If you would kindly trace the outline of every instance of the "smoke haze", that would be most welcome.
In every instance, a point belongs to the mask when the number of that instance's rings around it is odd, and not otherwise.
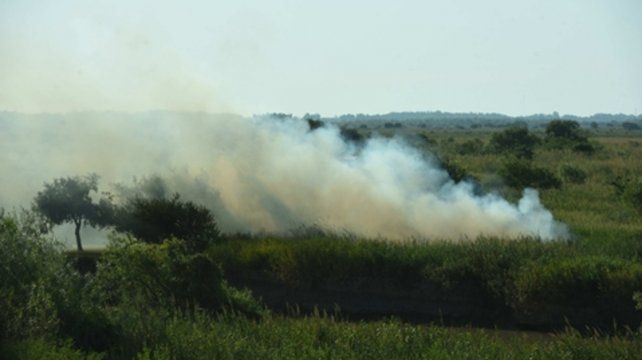
[[[101,190],[133,189],[159,175],[167,191],[180,193],[185,199],[200,203],[212,210],[224,232],[269,232],[282,233],[303,225],[315,225],[339,231],[348,231],[365,237],[448,239],[473,239],[481,235],[508,237],[531,235],[547,239],[562,238],[568,235],[566,227],[553,219],[552,214],[541,205],[536,190],[526,190],[516,206],[493,194],[476,196],[471,184],[453,182],[436,162],[397,139],[373,138],[360,147],[343,141],[336,127],[328,126],[310,132],[306,122],[297,119],[249,118],[233,115],[215,115],[200,113],[151,112],[135,114],[113,113],[81,113],[62,115],[24,115],[0,112],[0,187],[0,207],[28,206],[45,181],[60,177],[94,172],[101,176]]]

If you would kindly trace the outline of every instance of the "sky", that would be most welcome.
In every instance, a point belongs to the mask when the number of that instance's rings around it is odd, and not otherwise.
[[[245,0],[235,1],[97,1],[0,0],[0,111],[39,112],[176,110],[238,113],[246,115],[270,112],[335,114],[433,110],[467,112],[497,112],[513,115],[552,113],[587,115],[599,112],[640,114],[642,103],[642,0],[564,0],[334,1]]]

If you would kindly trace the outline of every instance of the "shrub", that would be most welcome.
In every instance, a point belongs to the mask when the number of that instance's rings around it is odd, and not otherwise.
[[[342,139],[346,142],[351,142],[359,145],[364,143],[366,139],[358,130],[352,128],[342,127],[340,129],[340,135]]]
[[[166,239],[174,237],[185,241],[192,250],[200,251],[204,249],[210,244],[218,240],[220,235],[215,219],[209,210],[190,201],[182,201],[177,193],[171,199],[159,198],[146,198],[138,197],[131,200],[124,206],[118,209],[115,219],[115,228],[119,231],[129,233],[138,239],[148,243],[161,243]]]
[[[420,133],[418,136],[418,138],[422,141],[424,145],[432,146],[437,145],[437,141],[425,133]]]
[[[473,182],[477,182],[477,179],[472,175],[463,167],[458,163],[451,160],[443,160],[441,163],[442,166],[452,180],[457,183],[465,180]]]
[[[325,126],[325,123],[322,121],[318,119],[310,118],[305,118],[306,122],[307,121],[310,131],[312,131]]]
[[[626,170],[625,171],[616,175],[609,181],[609,185],[613,186],[614,190],[616,196],[622,196],[630,185],[637,181],[637,177],[633,175],[630,171]]]
[[[385,123],[384,124],[384,128],[391,129],[403,128],[403,124],[399,122],[387,122]]]
[[[183,241],[170,239],[161,244],[148,244],[121,238],[114,238],[99,261],[92,290],[96,297],[96,301],[105,312],[106,322],[118,330],[118,339],[109,350],[110,354],[123,358],[131,358],[147,344],[161,342],[167,340],[164,327],[166,323],[177,316],[192,317],[201,311],[212,313],[228,311],[245,315],[257,319],[267,313],[248,291],[241,291],[227,285],[223,278],[222,272],[219,266],[207,256],[201,253],[193,253]]]
[[[626,131],[629,131],[640,130],[641,128],[639,124],[632,122],[624,122],[623,121],[622,126]]]
[[[30,226],[29,213],[24,213],[21,219],[17,216],[0,216],[0,274],[0,338],[10,337],[43,336],[57,333],[59,327],[58,306],[55,302],[57,287],[63,280],[61,276],[66,269],[59,245],[41,235]]]
[[[638,176],[628,171],[626,171],[616,176],[609,183],[614,187],[615,195],[636,209],[637,211],[642,212],[642,182]]]
[[[79,275],[66,260],[61,245],[43,236],[39,230],[38,219],[33,213],[24,213],[19,217],[0,217],[0,296],[0,337],[16,338],[31,337],[56,338],[71,338],[78,347],[104,349],[113,338],[113,330],[107,322],[88,294],[87,279]]]
[[[533,156],[533,148],[541,141],[534,135],[530,134],[527,128],[521,127],[507,129],[501,132],[495,133],[493,134],[489,143],[489,147],[492,152],[499,153],[510,154],[519,158],[531,159]]]
[[[561,181],[550,170],[543,168],[533,167],[529,162],[517,159],[512,159],[505,162],[500,170],[500,174],[503,178],[507,185],[518,189],[522,189],[526,187],[532,187],[540,189],[561,188]]]
[[[224,282],[221,268],[209,257],[201,253],[194,254],[184,243],[176,239],[170,239],[161,244],[148,244],[138,243],[125,239],[114,239],[99,262],[96,277],[97,291],[108,296],[102,300],[109,304],[129,304],[135,306],[163,308],[172,311],[193,312],[197,307],[212,311],[218,311],[226,307],[257,317],[261,312],[260,306],[244,293],[230,287]]]
[[[580,126],[577,121],[569,120],[553,120],[547,124],[545,131],[547,139],[554,138],[559,138],[573,140],[585,140],[585,137],[581,134],[580,130]]]
[[[573,144],[572,150],[576,152],[583,153],[587,155],[591,155],[592,154],[596,151],[596,147],[591,143],[587,140],[586,140],[578,142],[574,146]]]
[[[587,177],[587,173],[581,169],[578,168],[571,165],[566,164],[561,166],[560,170],[560,174],[563,179],[568,182],[578,184],[582,184],[586,181]]]
[[[594,153],[597,149],[596,145],[588,141],[587,137],[583,133],[578,122],[569,120],[555,120],[548,123],[545,131],[546,135],[546,147],[553,149],[560,149],[569,148],[576,152],[590,155]]]
[[[624,199],[638,211],[642,213],[642,181],[638,180],[634,182],[632,182],[628,185],[623,194]]]
[[[547,149],[552,150],[558,150],[569,149],[576,153],[580,153],[586,155],[592,155],[598,150],[599,146],[591,142],[587,139],[575,140],[563,138],[547,138],[543,146]]]
[[[463,142],[456,145],[456,152],[461,155],[477,155],[483,152],[484,148],[484,142],[477,138],[467,140]]]
[[[544,264],[535,263],[522,269],[515,281],[515,304],[518,311],[524,314],[535,314],[540,317],[547,317],[551,320],[561,322],[564,316],[577,321],[610,324],[614,317],[619,317],[619,322],[636,323],[636,319],[630,317],[634,312],[633,294],[642,288],[642,264],[599,256],[580,256],[582,257],[566,258]],[[584,318],[586,307],[594,310],[588,315],[597,318]]]

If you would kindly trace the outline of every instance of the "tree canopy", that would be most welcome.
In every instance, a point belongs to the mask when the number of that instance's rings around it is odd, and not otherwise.
[[[44,183],[44,189],[37,194],[34,200],[34,209],[42,214],[54,225],[59,225],[64,223],[71,222],[75,225],[75,234],[78,250],[83,251],[80,234],[80,229],[83,224],[87,224],[100,227],[105,226],[109,221],[111,206],[108,200],[104,199],[96,203],[92,200],[91,193],[97,193],[98,176],[95,173],[84,176],[67,177],[55,179],[52,183]]]
[[[580,131],[580,125],[577,121],[569,120],[553,120],[547,124],[545,131],[547,138],[560,138],[572,140],[584,140],[585,136],[582,135]]]
[[[529,133],[528,129],[524,127],[513,127],[497,133],[493,134],[490,141],[489,146],[492,151],[499,153],[508,153],[520,158],[532,159],[534,146],[540,142],[538,137]]]
[[[205,248],[206,244],[219,238],[220,234],[214,217],[208,209],[188,201],[181,200],[179,195],[175,194],[171,199],[161,198],[145,198],[139,197],[132,199],[126,204],[117,210],[114,225],[116,230],[128,233],[142,241],[149,243],[160,243],[167,239],[174,237],[185,241],[191,247],[197,249]]]

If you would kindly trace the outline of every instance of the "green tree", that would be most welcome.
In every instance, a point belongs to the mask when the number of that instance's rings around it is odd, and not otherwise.
[[[552,172],[547,169],[533,166],[530,162],[519,159],[510,159],[504,163],[499,172],[507,185],[518,189],[522,189],[528,187],[533,187],[539,189],[561,188],[561,181]]]
[[[580,125],[577,121],[567,120],[553,120],[547,124],[545,131],[546,135],[546,147],[553,149],[558,149],[569,148],[576,152],[583,153],[589,155],[593,154],[598,149],[588,139],[585,133],[580,129]]]
[[[44,183],[44,189],[37,194],[34,200],[34,210],[42,214],[54,225],[59,225],[64,223],[71,222],[75,225],[75,236],[78,250],[83,251],[80,231],[83,224],[89,224],[93,226],[102,227],[108,224],[110,220],[111,204],[108,199],[102,199],[97,203],[93,201],[90,194],[93,192],[97,193],[98,176],[95,173],[84,176],[69,177],[56,179],[51,183]]]
[[[448,174],[453,181],[457,183],[463,181],[467,181],[476,183],[479,180],[472,175],[462,166],[458,163],[454,161],[450,160],[441,160],[441,165]]]
[[[553,120],[547,124],[545,131],[547,138],[558,138],[572,140],[585,140],[585,136],[582,135],[580,131],[580,126],[577,121],[569,120]]]
[[[624,122],[623,121],[622,126],[626,131],[629,131],[640,130],[641,126],[633,122]]]
[[[489,145],[491,151],[498,153],[512,154],[519,158],[531,159],[533,155],[533,149],[540,141],[538,137],[529,133],[528,129],[524,127],[514,127],[494,134],[491,138]]]
[[[220,235],[217,224],[213,215],[207,208],[195,204],[189,201],[183,201],[177,193],[171,199],[159,198],[146,198],[138,197],[131,200],[117,210],[114,222],[116,230],[128,233],[147,243],[160,243],[169,238],[174,237],[186,241],[194,250],[202,250],[210,243],[217,240]]]

